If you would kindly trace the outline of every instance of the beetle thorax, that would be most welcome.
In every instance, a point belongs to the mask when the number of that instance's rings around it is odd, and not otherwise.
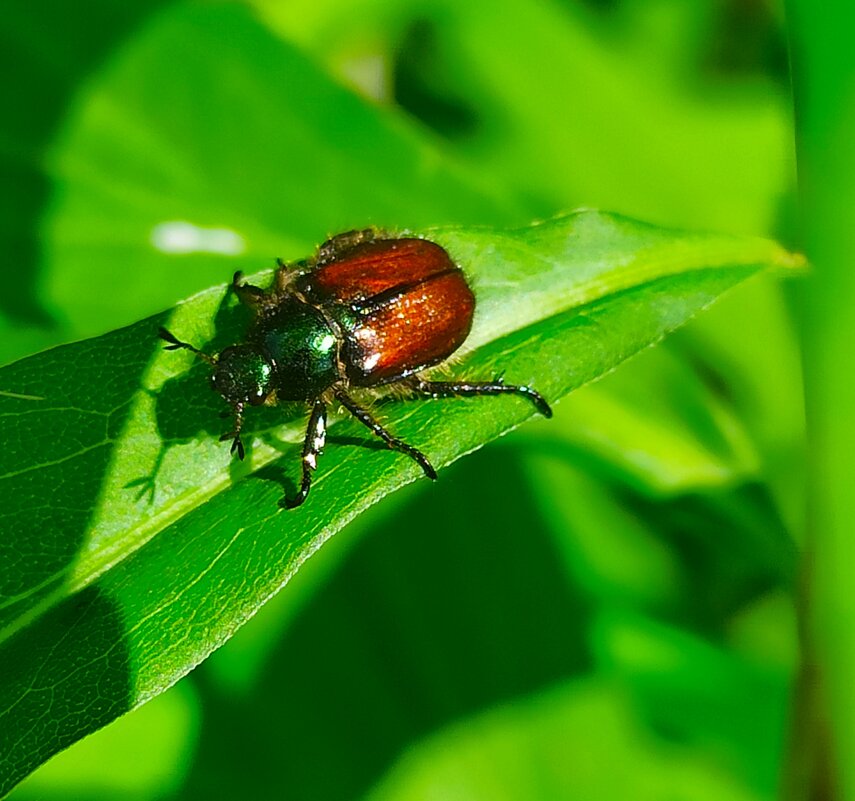
[[[296,296],[281,303],[274,313],[259,320],[252,334],[254,342],[273,364],[272,384],[278,398],[282,400],[310,400],[316,398],[340,379],[338,364],[340,341],[334,326],[321,310]]]

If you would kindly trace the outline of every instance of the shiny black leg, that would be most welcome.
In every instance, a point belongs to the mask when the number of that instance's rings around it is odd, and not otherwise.
[[[232,440],[232,444],[229,453],[233,454],[237,451],[238,458],[242,461],[245,459],[245,450],[241,438],[241,433],[243,418],[244,404],[238,403],[233,406],[234,422],[234,426],[232,431],[221,436],[219,441],[225,441]]]
[[[393,436],[372,417],[368,411],[354,403],[352,399],[342,390],[337,390],[334,395],[351,414],[385,442],[389,448],[406,454],[420,465],[426,476],[433,480],[437,477],[435,470],[425,455],[412,446]]]
[[[504,384],[503,380],[499,378],[492,382],[462,382],[428,381],[416,378],[408,379],[405,383],[415,391],[435,398],[457,396],[515,394],[526,398],[532,403],[540,414],[547,418],[552,416],[551,408],[545,399],[535,390],[529,386]]]
[[[312,474],[317,466],[317,458],[321,453],[325,443],[327,415],[326,404],[318,399],[313,403],[305,435],[302,453],[302,477],[300,487],[296,497],[283,499],[283,504],[288,508],[294,508],[300,505],[306,500],[311,486]]]
[[[241,303],[253,309],[269,304],[270,300],[268,294],[263,290],[257,286],[241,283],[243,276],[242,272],[239,271],[234,274],[230,287],[237,296]]]

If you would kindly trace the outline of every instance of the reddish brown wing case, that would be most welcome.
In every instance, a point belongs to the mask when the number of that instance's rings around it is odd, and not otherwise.
[[[427,240],[402,238],[379,240],[359,245],[342,257],[305,275],[302,290],[308,299],[323,307],[341,327],[345,338],[345,360],[350,381],[357,386],[371,386],[386,383],[443,361],[463,343],[471,328],[475,299],[463,273],[441,246]]]

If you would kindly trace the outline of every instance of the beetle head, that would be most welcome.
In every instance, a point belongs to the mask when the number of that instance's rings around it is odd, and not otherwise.
[[[230,405],[242,404],[261,405],[271,393],[271,380],[273,372],[273,365],[258,349],[251,345],[238,345],[224,349],[216,359],[212,381],[213,386]]]

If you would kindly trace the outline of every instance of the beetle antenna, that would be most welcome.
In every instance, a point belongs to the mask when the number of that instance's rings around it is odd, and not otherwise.
[[[207,363],[212,365],[216,363],[215,358],[203,352],[194,346],[190,344],[177,339],[173,334],[161,326],[158,330],[159,337],[168,343],[165,347],[166,350],[173,350],[186,349],[192,352]]]

